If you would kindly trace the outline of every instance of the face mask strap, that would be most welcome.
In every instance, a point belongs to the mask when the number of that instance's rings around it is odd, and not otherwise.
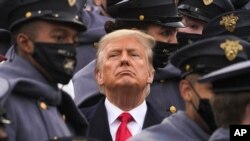
[[[190,81],[186,79],[186,80],[190,86],[192,90],[193,90],[195,94],[199,99],[200,100],[201,99],[198,93],[191,82]],[[194,107],[194,110],[195,108],[198,113],[198,107],[200,106],[196,107],[195,104],[192,102],[194,101],[191,102],[193,107]]]

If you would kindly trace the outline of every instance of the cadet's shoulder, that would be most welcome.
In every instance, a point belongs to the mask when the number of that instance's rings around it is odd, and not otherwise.
[[[4,78],[0,76],[0,83],[1,87],[0,92],[0,97],[4,96],[7,92],[8,94],[8,92],[10,89],[10,85],[7,79]]]
[[[83,68],[77,72],[75,74],[73,78],[73,80],[80,78],[82,79],[82,77],[89,76],[94,76],[91,74],[95,74],[93,73],[95,68],[95,62],[97,61],[94,60],[92,61],[87,65]]]
[[[140,133],[131,138],[129,141],[145,141],[143,140],[152,141],[156,141],[154,140],[161,141],[165,141],[168,137],[167,133],[168,135],[168,129],[166,130],[165,124],[161,123],[162,124],[158,124],[145,129]]]
[[[228,141],[229,140],[229,136],[230,132],[228,128],[218,128],[211,136],[209,139],[209,141]]]

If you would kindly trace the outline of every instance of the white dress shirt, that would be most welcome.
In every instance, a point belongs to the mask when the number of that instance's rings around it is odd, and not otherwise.
[[[147,106],[145,100],[144,102],[135,108],[129,111],[126,111],[127,112],[130,113],[134,120],[133,120],[127,124],[128,128],[132,135],[133,136],[141,132],[143,125],[147,109]],[[123,111],[114,105],[106,98],[105,101],[105,106],[107,111],[108,119],[110,129],[111,137],[112,135],[112,140],[115,141],[116,135],[116,133],[120,124],[120,121],[117,119],[121,113],[125,112],[125,111]]]

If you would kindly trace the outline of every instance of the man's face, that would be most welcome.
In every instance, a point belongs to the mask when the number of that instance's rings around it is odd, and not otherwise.
[[[192,18],[185,16],[183,16],[182,21],[185,26],[184,28],[180,28],[179,27],[178,32],[190,33],[197,34],[202,34],[202,31],[205,25],[205,22],[201,21],[197,19]]]
[[[135,38],[131,37],[126,37],[122,38],[118,38],[108,42],[104,48],[104,54],[102,62],[103,62],[99,69],[96,73],[96,77],[99,84],[104,86],[106,90],[113,90],[121,88],[135,88],[143,90],[148,84],[152,82],[153,74],[153,68],[149,64],[148,57],[146,54],[146,50],[144,46]]]
[[[77,34],[76,30],[70,27],[62,25],[63,24],[54,23],[50,23],[42,21],[37,22],[38,26],[35,27],[38,27],[36,37],[35,41],[38,42],[56,43],[75,43],[77,39]]]
[[[198,82],[198,78],[200,77],[199,75],[191,74],[193,76],[189,76],[183,81],[187,81],[187,85],[188,85],[190,91],[187,93],[190,93],[191,99],[190,103],[191,101],[197,108],[199,104],[199,100],[202,99],[211,99],[211,98],[213,95],[212,88],[211,90],[212,86],[210,83],[200,83]]]
[[[194,84],[193,82],[193,86],[196,91],[198,94],[200,96],[198,97],[193,90],[193,100],[194,104],[198,107],[199,101],[199,97],[202,99],[211,99],[211,98],[213,94],[211,87],[211,84],[209,83],[199,83],[197,80]]]
[[[104,16],[109,16],[107,12],[107,0],[93,0],[93,3],[97,6],[99,6],[101,11],[100,10],[101,13],[100,14]]]
[[[176,34],[177,33],[176,28],[169,27],[165,27],[158,25],[149,25],[147,32],[150,35],[154,37],[156,41],[159,41],[167,43],[177,43]]]

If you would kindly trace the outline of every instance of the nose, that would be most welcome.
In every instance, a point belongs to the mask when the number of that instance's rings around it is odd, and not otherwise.
[[[177,36],[176,38],[177,32],[176,32],[170,36],[169,37],[168,43],[177,43]]]
[[[121,66],[125,65],[129,65],[129,57],[128,53],[124,52],[123,51],[121,58]]]

